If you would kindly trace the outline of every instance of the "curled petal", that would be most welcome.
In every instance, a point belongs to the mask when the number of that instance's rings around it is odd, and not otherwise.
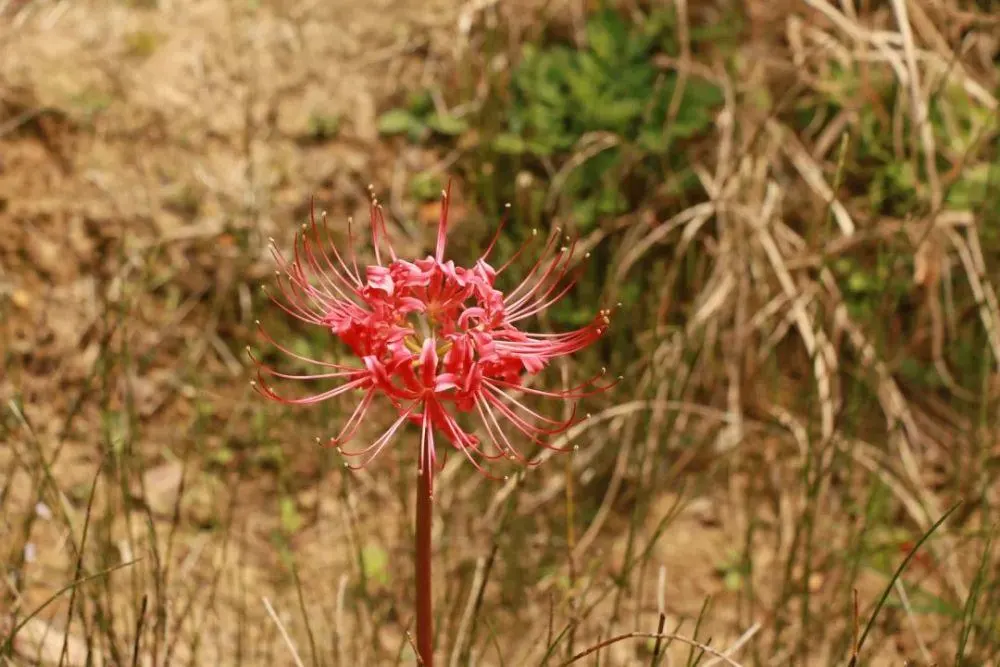
[[[366,266],[367,289],[372,290],[377,290],[382,292],[389,297],[393,296],[395,291],[395,286],[389,269],[381,266]]]

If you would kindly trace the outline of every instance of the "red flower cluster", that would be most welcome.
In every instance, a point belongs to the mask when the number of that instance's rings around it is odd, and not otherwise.
[[[559,236],[550,237],[535,265],[517,287],[505,294],[494,287],[497,277],[511,262],[495,270],[487,261],[501,230],[470,269],[444,260],[450,196],[443,192],[435,256],[413,261],[398,258],[388,239],[382,208],[374,198],[371,207],[371,229],[375,263],[360,270],[351,237],[345,257],[330,240],[326,227],[311,221],[296,238],[294,257],[289,261],[273,246],[281,298],[271,298],[289,314],[305,322],[324,327],[340,338],[360,360],[360,365],[344,365],[306,358],[276,343],[264,332],[265,338],[289,356],[322,367],[327,372],[305,375],[283,374],[257,361],[258,381],[253,384],[265,397],[287,404],[312,404],[355,390],[363,395],[339,434],[329,440],[346,456],[361,457],[357,467],[367,464],[384,449],[407,420],[421,426],[420,471],[433,473],[436,458],[434,431],[440,432],[484,474],[476,456],[530,463],[516,448],[502,423],[508,424],[534,444],[546,445],[546,438],[566,430],[576,419],[558,420],[544,416],[524,403],[522,394],[570,400],[608,389],[612,384],[596,385],[597,376],[570,390],[546,391],[525,386],[523,379],[544,369],[551,359],[579,351],[599,338],[609,325],[610,311],[603,309],[589,325],[565,334],[524,333],[517,325],[559,300],[574,284],[568,273],[574,248],[559,245]],[[376,396],[387,396],[399,416],[379,438],[359,452],[339,448],[357,433]],[[333,389],[301,398],[282,398],[264,381],[264,376],[304,380],[338,379],[343,383]],[[463,412],[477,416],[488,443],[461,427],[455,417]],[[389,262],[383,263],[382,244],[389,250]]]

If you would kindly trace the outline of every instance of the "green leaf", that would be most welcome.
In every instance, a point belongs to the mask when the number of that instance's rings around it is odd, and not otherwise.
[[[574,98],[574,102],[579,105],[592,106],[600,94],[599,84],[602,83],[600,79],[582,71],[570,70],[565,73],[565,80],[568,87],[570,95]]]
[[[287,533],[292,534],[298,531],[302,524],[302,518],[297,509],[295,501],[293,498],[286,496],[280,499],[280,520],[283,530]]]
[[[580,74],[592,80],[596,80],[608,77],[607,70],[593,54],[589,52],[581,52],[576,59],[575,63]]]
[[[520,155],[524,153],[528,150],[527,144],[521,136],[511,133],[501,133],[492,139],[492,147],[497,153],[509,155]]]
[[[443,114],[434,113],[427,120],[427,126],[432,130],[442,135],[449,136],[457,136],[462,134],[469,129],[469,124],[464,118]]]
[[[411,132],[415,128],[423,129],[423,123],[408,110],[400,108],[395,108],[386,112],[379,118],[377,126],[379,133],[386,135],[394,135]]]
[[[858,271],[851,274],[848,279],[847,286],[848,290],[857,294],[863,294],[875,291],[876,285],[869,274],[863,271]]]
[[[589,48],[599,59],[608,64],[616,61],[623,45],[627,42],[628,36],[627,29],[621,18],[614,11],[605,11],[593,17],[588,23],[586,29],[587,43]]]
[[[617,215],[627,210],[628,205],[625,196],[615,187],[605,187],[599,194],[597,198],[597,213],[604,215]]]
[[[377,545],[370,544],[363,547],[361,555],[362,566],[367,578],[380,584],[387,585],[390,579],[388,568],[388,556],[385,550]]]
[[[411,181],[409,187],[411,197],[420,201],[430,201],[438,199],[443,187],[443,183],[438,175],[424,172],[415,175]]]
[[[559,148],[564,147],[564,143],[558,140],[546,139],[541,139],[539,140],[532,140],[527,142],[528,149],[532,153],[539,156],[547,156],[553,154]]]
[[[319,112],[315,112],[309,116],[308,127],[309,135],[315,139],[320,140],[330,139],[336,136],[340,129],[341,119],[340,115],[330,115]]]
[[[675,119],[669,128],[670,135],[675,138],[687,139],[701,134],[709,130],[713,121],[714,109],[723,102],[723,96],[719,88],[708,82],[692,78],[684,89],[684,94]]]
[[[577,226],[581,229],[585,231],[593,227],[597,220],[596,203],[593,199],[586,199],[577,203],[573,207],[573,216]]]
[[[664,153],[669,149],[671,142],[671,134],[656,127],[647,126],[642,128],[639,134],[637,142],[640,147],[646,151],[652,153]]]
[[[729,569],[724,573],[723,583],[727,591],[734,592],[740,591],[743,587],[743,577],[740,571],[733,569]]]
[[[530,89],[530,97],[534,98],[535,104],[557,108],[562,108],[567,105],[568,100],[563,88],[555,81],[549,78],[544,78],[540,77],[534,81]],[[560,78],[565,83],[565,72],[562,72]]]
[[[434,106],[433,97],[430,90],[426,89],[422,89],[413,92],[408,96],[406,107],[414,116],[419,117],[425,116],[433,110]]]
[[[630,123],[638,119],[643,110],[644,102],[639,99],[622,99],[615,101],[608,101],[597,108],[593,120],[599,128],[609,130],[624,135],[628,132]]]
[[[961,178],[954,183],[947,193],[946,200],[950,207],[958,209],[971,209],[981,204],[992,188],[1000,187],[1000,165],[977,164],[966,168],[963,172]]]

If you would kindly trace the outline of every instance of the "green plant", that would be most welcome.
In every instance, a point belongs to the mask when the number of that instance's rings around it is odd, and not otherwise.
[[[523,46],[521,61],[511,74],[511,89],[502,130],[493,137],[489,146],[498,154],[554,161],[561,166],[577,151],[588,156],[571,169],[562,191],[573,201],[574,223],[585,229],[594,225],[601,217],[619,214],[632,208],[621,182],[629,171],[646,173],[646,183],[662,177],[665,168],[683,168],[671,153],[679,142],[703,134],[710,128],[716,107],[722,102],[721,93],[716,84],[691,76],[682,87],[678,72],[656,66],[657,57],[675,53],[673,12],[658,11],[641,24],[632,24],[610,9],[591,16],[586,27],[586,47],[578,49],[565,44]],[[605,143],[592,150],[583,147],[588,138],[604,135]]]
[[[341,116],[338,114],[329,114],[316,110],[310,116],[308,122],[308,136],[314,141],[324,141],[334,138],[339,132],[341,125]]]
[[[469,129],[469,123],[463,118],[437,109],[430,91],[425,90],[411,94],[405,105],[391,109],[380,116],[378,123],[379,132],[385,135],[400,135],[405,134],[410,141],[417,142],[427,141],[433,134],[448,137],[459,136]]]
[[[585,134],[593,132],[610,132],[650,153],[662,153],[669,149],[674,140],[693,136],[705,130],[712,121],[711,108],[722,100],[717,86],[696,77],[685,86],[684,99],[673,119],[669,113],[670,102],[677,89],[677,72],[660,70],[653,62],[656,55],[675,51],[672,12],[658,12],[642,25],[631,25],[615,12],[605,11],[594,16],[586,23],[587,46],[581,49],[560,45],[538,47],[531,44],[524,45],[521,62],[512,75],[512,100],[507,131],[494,139],[494,146],[499,152],[528,153],[544,156],[570,151]]]

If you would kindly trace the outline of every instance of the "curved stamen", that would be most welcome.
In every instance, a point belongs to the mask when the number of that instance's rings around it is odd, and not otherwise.
[[[437,233],[435,258],[438,263],[443,262],[446,243],[446,236],[448,221],[448,215],[450,203],[451,183],[450,179],[445,190],[442,194],[442,199],[440,215]]]
[[[247,350],[256,368],[255,391],[270,399],[293,405],[309,405],[357,390],[360,398],[338,433],[328,441],[339,448],[357,435],[379,396],[397,412],[391,426],[364,448],[341,453],[358,460],[344,465],[360,469],[380,455],[407,421],[419,424],[420,430],[419,473],[433,476],[438,463],[434,434],[435,428],[484,476],[497,480],[486,468],[486,463],[501,459],[534,466],[540,461],[520,453],[512,438],[562,452],[547,441],[576,423],[577,400],[605,391],[620,381],[598,382],[603,373],[571,387],[551,391],[524,385],[526,378],[541,372],[551,360],[577,352],[598,340],[609,326],[611,310],[604,310],[587,326],[563,333],[522,332],[516,325],[560,301],[583,275],[573,261],[576,240],[560,248],[560,232],[556,228],[521,282],[505,294],[494,287],[495,278],[537,239],[533,234],[498,271],[485,262],[497,247],[509,213],[509,205],[484,252],[473,266],[466,268],[445,260],[451,198],[450,181],[442,196],[434,255],[412,263],[399,261],[391,241],[384,210],[373,195],[368,214],[375,263],[360,270],[352,220],[348,218],[347,247],[343,254],[333,242],[325,213],[319,225],[311,201],[309,222],[296,235],[290,258],[270,245],[278,270],[276,294],[268,296],[288,315],[336,335],[362,362],[361,366],[323,362],[279,345],[257,322],[261,337],[294,360],[319,365],[319,370],[294,373],[276,370]],[[341,380],[340,386],[308,396],[289,398],[278,395],[264,377],[292,381]],[[572,413],[566,421],[553,418],[531,407],[540,398],[572,400]],[[459,423],[458,413],[476,412],[478,436],[464,430]]]
[[[281,396],[274,392],[264,379],[262,375],[258,373],[258,380],[251,385],[260,393],[270,399],[284,404],[295,405],[310,405],[318,403],[363,386],[370,381],[367,377],[353,380],[345,384],[327,391],[315,395],[298,398],[289,398]]]
[[[288,356],[295,359],[328,368],[333,368],[343,370],[361,370],[350,366],[323,361],[303,356],[294,352],[278,343],[272,338],[262,326],[259,320],[255,322],[258,329],[258,333],[269,343],[277,349]]]
[[[347,467],[357,470],[363,468],[375,459],[392,439],[401,426],[409,416],[410,412],[404,412],[377,440],[368,447],[358,452],[346,452],[341,450],[342,455],[351,457],[358,456],[365,458],[360,463],[354,464],[348,463]]]

